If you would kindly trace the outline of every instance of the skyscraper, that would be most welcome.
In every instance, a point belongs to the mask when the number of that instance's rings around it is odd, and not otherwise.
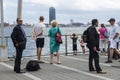
[[[56,15],[55,8],[54,7],[50,7],[49,10],[49,23],[50,25],[52,20],[56,20]]]

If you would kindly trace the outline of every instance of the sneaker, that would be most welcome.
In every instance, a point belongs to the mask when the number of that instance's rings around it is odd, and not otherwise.
[[[105,63],[112,63],[112,61],[105,61]]]
[[[99,71],[96,73],[102,74],[106,74],[108,72],[104,71]]]

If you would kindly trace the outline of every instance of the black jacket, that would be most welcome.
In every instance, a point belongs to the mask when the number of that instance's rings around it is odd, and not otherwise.
[[[99,35],[95,27],[94,26],[90,26],[89,31],[89,44],[88,42],[89,47],[94,48],[92,47],[96,47],[98,51],[99,49]]]
[[[25,38],[24,34],[21,29],[20,25],[16,25],[14,28],[12,33],[11,36],[14,46],[17,47],[14,45],[18,43],[18,48],[25,49],[26,47],[26,36]]]

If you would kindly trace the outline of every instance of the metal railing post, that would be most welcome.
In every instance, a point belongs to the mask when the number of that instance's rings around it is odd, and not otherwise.
[[[8,37],[5,37],[6,41],[6,46],[8,46]]]
[[[67,35],[65,35],[65,53],[67,57]]]

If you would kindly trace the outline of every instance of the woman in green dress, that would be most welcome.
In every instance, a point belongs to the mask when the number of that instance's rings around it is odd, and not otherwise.
[[[57,64],[61,64],[60,57],[59,48],[60,50],[60,44],[55,41],[56,34],[59,29],[59,33],[61,34],[61,30],[60,30],[58,26],[57,28],[57,23],[54,19],[51,23],[51,28],[49,30],[48,35],[50,38],[50,54],[51,52],[50,57],[50,64],[53,64],[53,60],[54,54],[56,51],[57,59]]]

